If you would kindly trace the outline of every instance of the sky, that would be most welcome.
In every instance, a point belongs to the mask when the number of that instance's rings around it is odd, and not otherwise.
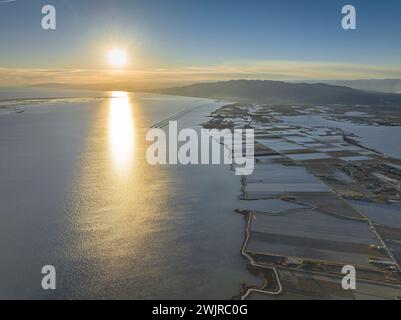
[[[399,78],[401,73],[401,0],[379,0],[262,0],[230,0],[141,0],[0,0],[0,85],[12,85],[46,83],[69,83],[86,84],[109,83],[129,83],[145,86],[165,86],[191,82],[237,79],[309,80],[324,79]],[[107,62],[107,52],[113,47],[122,48],[128,54],[128,64],[122,70],[115,70]],[[56,7],[57,30],[44,31],[41,27],[41,8],[48,3]],[[357,30],[343,30],[341,26],[341,8],[348,3],[354,5],[357,13]]]

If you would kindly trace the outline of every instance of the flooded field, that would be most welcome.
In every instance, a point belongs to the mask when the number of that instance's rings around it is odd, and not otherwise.
[[[348,133],[356,136],[358,141],[360,141],[366,147],[371,148],[389,156],[401,159],[401,148],[398,142],[398,139],[387,139],[387,137],[401,137],[401,126],[375,126],[327,119],[323,116],[319,115],[309,115],[307,116],[283,116],[279,118],[285,122],[290,123],[295,125],[310,126],[336,127]]]
[[[364,123],[359,118],[370,118],[369,114],[358,111],[345,113],[346,121],[332,120],[340,115],[331,108],[251,106],[238,103],[226,106],[213,113],[213,118],[206,126],[212,125],[222,128],[254,128],[256,165],[253,174],[242,178],[242,202],[236,211],[246,216],[247,224],[242,251],[243,256],[248,259],[248,269],[265,277],[265,284],[261,287],[249,285],[243,289],[241,299],[398,299],[401,295],[401,241],[401,166],[399,142],[386,142],[386,137],[395,130],[400,137],[401,127]],[[344,291],[341,286],[342,267],[346,265],[353,265],[357,271],[358,291]],[[349,121],[353,116],[360,120],[358,125]]]

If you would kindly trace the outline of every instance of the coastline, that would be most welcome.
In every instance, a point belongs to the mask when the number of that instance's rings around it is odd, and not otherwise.
[[[372,218],[370,214],[359,211],[352,201],[388,202],[388,208],[400,203],[398,189],[394,186],[393,193],[386,191],[377,191],[377,196],[361,189],[357,192],[350,179],[359,179],[363,186],[368,178],[379,187],[372,177],[353,174],[350,168],[381,168],[383,175],[399,174],[389,166],[382,167],[381,162],[397,164],[400,160],[386,156],[356,141],[341,129],[330,127],[297,126],[288,121],[284,121],[266,106],[235,103],[225,106],[213,113],[211,120],[207,124],[208,128],[234,128],[253,127],[255,131],[255,155],[257,162],[254,174],[241,179],[242,200],[248,200],[235,212],[243,214],[246,224],[240,252],[245,259],[250,271],[263,275],[265,282],[263,286],[258,286],[243,284],[241,292],[237,297],[241,299],[300,298],[313,298],[315,294],[314,290],[301,293],[304,289],[289,289],[296,285],[288,280],[295,276],[307,282],[309,277],[323,286],[327,281],[332,288],[319,293],[329,299],[338,295],[344,295],[339,284],[342,276],[338,269],[342,261],[352,261],[352,257],[344,253],[348,250],[341,242],[344,235],[341,229],[353,224],[364,228],[365,237],[369,237],[368,243],[376,241],[386,254],[380,258],[394,265],[394,270],[400,269],[397,258],[388,246],[390,240],[384,240],[383,226]],[[393,293],[401,289],[401,281],[395,272],[390,276],[377,266],[359,259],[358,272],[363,274],[363,279],[358,279],[367,286],[360,294],[368,296],[380,291],[383,298],[391,299]],[[294,225],[292,233],[305,233],[304,237],[317,238],[303,249],[295,243],[289,248],[291,237],[286,237],[285,226],[275,228],[266,224],[269,220],[280,225],[280,220],[290,222],[303,215],[313,223],[318,223],[318,219],[329,220],[326,225],[333,235],[329,242],[311,230],[303,231],[306,225]],[[280,191],[274,192],[275,172],[269,170],[280,170],[284,173],[276,177],[283,183],[288,179],[288,187],[297,180],[296,175],[303,175],[316,185],[308,194],[307,190]],[[343,168],[351,178],[344,178],[343,184],[350,184],[341,189],[330,181],[335,179],[332,172],[319,169],[321,165]],[[325,252],[326,257],[317,258],[324,247],[335,241],[338,247],[345,247],[333,253]],[[290,168],[296,176],[286,178],[286,173]],[[337,231],[336,223],[344,224]],[[339,143],[331,147],[329,141]],[[272,239],[268,242],[263,241],[263,237]],[[318,231],[324,225],[317,225]],[[347,299],[355,298],[350,294]],[[306,169],[302,174],[301,167]],[[303,238],[296,240],[301,243]]]

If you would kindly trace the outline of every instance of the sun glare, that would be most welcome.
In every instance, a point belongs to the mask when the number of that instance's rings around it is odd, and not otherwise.
[[[114,48],[110,50],[108,54],[108,61],[112,67],[121,68],[125,66],[127,62],[127,55],[125,51],[117,48]]]
[[[109,139],[113,161],[116,167],[120,172],[128,170],[131,164],[134,148],[135,141],[134,137],[135,133],[130,100],[126,92],[113,92],[110,100],[109,113]]]

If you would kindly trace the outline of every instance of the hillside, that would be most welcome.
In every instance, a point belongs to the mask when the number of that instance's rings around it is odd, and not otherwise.
[[[230,99],[256,101],[260,103],[286,103],[309,104],[323,104],[327,105],[331,104],[352,105],[386,105],[390,106],[401,105],[401,95],[397,94],[358,90],[343,86],[339,86],[320,83],[291,83],[278,81],[260,80],[232,80],[230,81],[207,83],[202,83],[181,87],[170,88],[161,90],[162,93],[186,96],[203,97],[223,99]]]
[[[360,90],[369,90],[373,91],[384,92],[401,93],[401,79],[363,79],[361,80],[336,80],[320,81],[328,84],[344,86]]]

